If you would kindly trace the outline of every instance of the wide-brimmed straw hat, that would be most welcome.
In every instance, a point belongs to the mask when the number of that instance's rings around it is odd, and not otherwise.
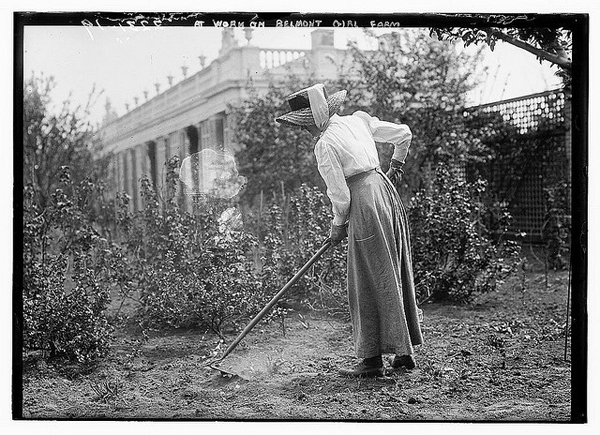
[[[303,126],[315,124],[314,118],[310,106],[307,87],[290,95],[286,98],[292,110],[276,118],[276,121],[280,123],[295,126]],[[345,89],[328,96],[325,88],[322,89],[328,105],[330,117],[338,111],[346,96],[347,92]]]

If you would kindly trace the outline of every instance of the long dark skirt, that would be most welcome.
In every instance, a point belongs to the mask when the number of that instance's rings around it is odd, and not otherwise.
[[[422,344],[423,340],[418,320],[407,215],[399,195],[387,177],[378,169],[351,177],[347,180],[351,195],[348,234],[348,295],[356,354],[360,358],[366,358],[386,353],[408,355],[413,353],[413,345]]]

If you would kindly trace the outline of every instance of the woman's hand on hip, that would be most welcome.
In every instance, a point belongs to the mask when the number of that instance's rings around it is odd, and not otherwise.
[[[404,163],[394,159],[391,159],[390,165],[386,175],[396,187],[401,180],[403,173],[403,169]]]

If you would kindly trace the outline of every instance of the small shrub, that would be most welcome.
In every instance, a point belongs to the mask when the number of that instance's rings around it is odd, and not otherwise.
[[[443,167],[438,167],[430,188],[417,193],[410,203],[409,210],[414,273],[418,299],[422,302],[427,299],[467,302],[476,294],[493,290],[503,277],[514,270],[519,257],[519,246],[512,242],[504,241],[501,246],[492,242],[485,227],[481,224],[486,208],[481,198],[485,190],[485,184],[481,181],[471,184],[464,181],[459,174],[452,173]]]
[[[288,195],[283,194],[279,201],[273,203],[257,216],[253,216],[252,231],[259,235],[261,276],[266,286],[273,290],[278,290],[285,285],[310,258],[318,251],[329,234],[331,219],[331,207],[323,193],[317,188],[304,184]],[[319,260],[297,283],[288,293],[282,301],[298,307],[310,307],[335,312],[346,309],[346,250],[338,247],[327,250]]]
[[[134,214],[128,213],[126,197],[120,204],[118,218],[127,260],[127,270],[120,274],[119,282],[125,296],[137,294],[141,305],[138,313],[145,325],[153,327],[209,327],[221,336],[226,325],[235,326],[241,319],[257,313],[269,299],[262,280],[255,272],[250,255],[257,245],[255,237],[246,232],[220,228],[219,217],[231,205],[229,201],[205,198],[196,198],[191,212],[182,210],[177,202],[177,170],[179,166],[178,156],[168,161],[167,176],[167,187],[163,198],[154,192],[148,179],[141,179],[141,191],[145,208]]]
[[[112,246],[96,232],[85,208],[89,201],[93,190],[89,179],[77,184],[71,182],[69,169],[65,167],[61,171],[59,185],[44,208],[40,208],[34,201],[33,186],[26,186],[24,194],[23,257],[23,344],[25,349],[42,349],[47,356],[62,356],[81,362],[88,362],[106,354],[112,329],[104,314],[110,300],[109,294],[111,283],[110,259],[112,255]]]

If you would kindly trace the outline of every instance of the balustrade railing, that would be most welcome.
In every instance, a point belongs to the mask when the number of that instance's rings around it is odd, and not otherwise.
[[[264,69],[269,69],[284,65],[284,64],[288,63],[305,56],[307,52],[299,50],[271,49],[262,49],[259,53],[260,66]]]
[[[151,120],[165,115],[172,108],[182,103],[181,99],[194,94],[197,89],[204,89],[219,81],[222,76],[213,70],[214,64],[204,69],[192,79],[175,84],[149,100],[133,108],[122,116],[104,127],[104,136],[109,140],[130,131]],[[259,65],[264,71],[284,65],[307,56],[308,50],[272,49],[267,48],[259,50]]]

